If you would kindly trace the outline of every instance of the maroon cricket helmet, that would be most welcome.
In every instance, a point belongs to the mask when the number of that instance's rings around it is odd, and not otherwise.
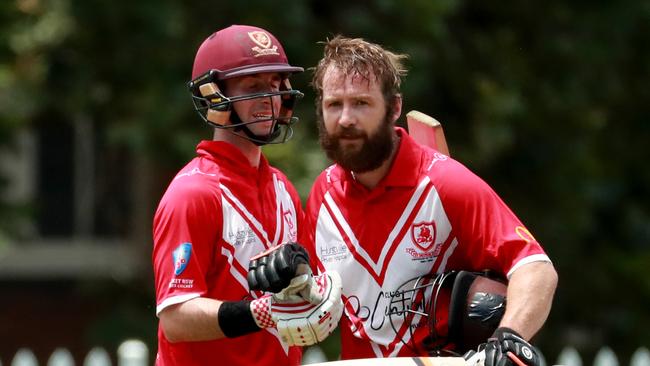
[[[199,48],[195,57],[192,74],[193,80],[211,70],[216,71],[216,79],[220,80],[252,74],[268,72],[275,72],[288,74],[302,72],[303,68],[290,65],[282,46],[275,36],[262,28],[244,25],[233,25],[214,33],[205,40]]]

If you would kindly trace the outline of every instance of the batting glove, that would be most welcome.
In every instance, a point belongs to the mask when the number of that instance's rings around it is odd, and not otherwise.
[[[501,327],[495,331],[495,337],[491,338],[485,343],[479,346],[478,353],[471,351],[464,356],[466,360],[470,361],[478,358],[483,359],[484,366],[542,366],[542,357],[534,347],[511,329]]]
[[[306,346],[315,344],[322,341],[334,331],[341,317],[343,310],[343,303],[341,297],[342,288],[340,275],[333,270],[314,277],[307,276],[305,281],[308,285],[313,300],[321,299],[314,303],[307,301],[301,296],[283,291],[278,294],[264,296],[251,302],[251,311],[257,325],[261,328],[276,327],[283,342],[289,346]]]
[[[265,292],[270,292],[277,293],[291,284],[292,279],[303,274],[311,274],[311,270],[309,267],[309,258],[305,249],[298,243],[291,242],[279,245],[271,248],[251,258],[247,276],[247,282],[251,291],[257,290]]]

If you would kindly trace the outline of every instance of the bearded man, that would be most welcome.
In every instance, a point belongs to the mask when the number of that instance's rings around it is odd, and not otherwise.
[[[368,41],[338,36],[324,43],[324,56],[315,68],[312,83],[315,89],[321,146],[334,163],[316,179],[307,203],[304,230],[300,241],[308,250],[313,269],[322,272],[336,271],[341,274],[345,311],[340,323],[342,359],[383,357],[461,354],[477,345],[468,341],[477,332],[460,330],[451,323],[470,325],[488,334],[480,341],[479,351],[485,355],[485,365],[514,365],[514,357],[528,365],[540,365],[541,357],[528,341],[539,331],[549,314],[557,282],[557,273],[542,247],[510,209],[486,183],[457,161],[433,149],[418,145],[402,128],[394,127],[402,109],[401,80],[406,73],[402,63],[405,55],[396,54]],[[471,290],[472,282],[488,272],[508,283],[502,296],[483,296]],[[476,322],[467,304],[471,303],[485,310],[481,315],[486,322]],[[458,317],[449,317],[456,307],[460,308]],[[460,293],[462,301],[452,301],[456,293]],[[405,284],[411,284],[412,291],[405,291]]]

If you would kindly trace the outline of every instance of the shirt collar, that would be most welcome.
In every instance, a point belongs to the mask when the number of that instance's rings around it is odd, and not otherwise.
[[[231,171],[240,173],[242,175],[258,174],[269,171],[269,165],[268,161],[263,154],[261,154],[258,168],[251,166],[246,156],[235,146],[227,142],[221,141],[204,140],[199,143],[196,148],[197,155],[215,161],[220,167],[224,167]]]
[[[420,164],[422,156],[420,147],[408,134],[402,127],[395,127],[395,131],[400,138],[400,144],[397,153],[387,174],[380,183],[380,185],[397,187],[401,186],[406,187],[416,186],[418,182]]]

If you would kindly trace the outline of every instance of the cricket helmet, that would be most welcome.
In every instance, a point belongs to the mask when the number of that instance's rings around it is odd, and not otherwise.
[[[192,73],[192,80],[188,84],[195,109],[202,119],[215,128],[230,129],[234,131],[243,131],[248,139],[259,145],[284,142],[290,138],[293,132],[291,126],[299,119],[293,116],[293,108],[297,99],[302,97],[303,93],[292,89],[288,79],[291,74],[301,72],[303,68],[290,65],[283,48],[275,36],[261,28],[244,25],[233,25],[214,33],[203,42],[196,53]],[[222,80],[243,76],[277,71],[282,77],[280,91],[256,93],[241,95],[224,95]],[[257,98],[281,98],[281,106],[279,110],[274,110],[269,120],[242,121],[233,111],[233,103]],[[273,125],[269,135],[262,136],[254,135],[247,126],[252,123],[264,122],[272,119]]]
[[[391,305],[388,314],[391,326],[402,342],[416,354],[428,354],[433,356],[450,355],[458,356],[486,341],[497,328],[505,310],[507,285],[503,281],[489,272],[450,271],[445,273],[421,276],[407,281],[392,293]],[[400,331],[399,325],[405,322],[409,323],[408,332]]]

